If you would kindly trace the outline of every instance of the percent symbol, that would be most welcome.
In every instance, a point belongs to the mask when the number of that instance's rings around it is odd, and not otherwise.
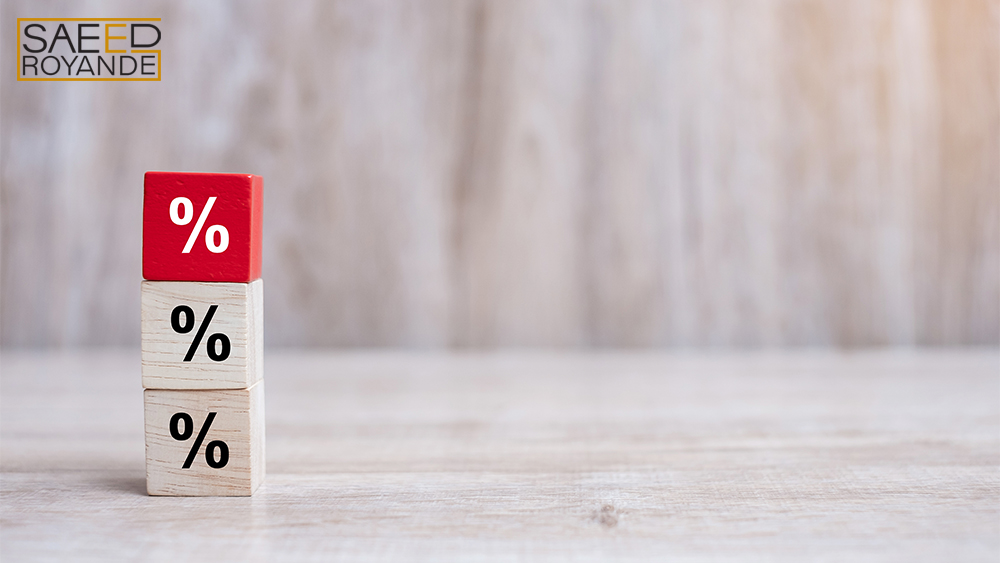
[[[173,415],[170,420],[169,429],[171,436],[178,441],[186,441],[192,436],[194,428],[192,418],[188,413],[180,412]],[[227,465],[229,458],[229,449],[227,444],[219,439],[208,443],[205,449],[206,462],[211,468],[220,469]],[[182,467],[184,469],[190,468],[207,435],[208,431],[217,415],[217,412],[209,412],[205,422],[202,426]],[[183,431],[179,428],[181,422],[185,423]]]
[[[194,208],[190,199],[185,197],[176,197],[171,202],[169,209],[170,218],[175,225],[182,226],[189,224],[194,216]],[[205,234],[205,243],[208,250],[213,253],[223,253],[229,246],[229,233],[225,226],[217,224],[209,227]],[[196,240],[200,233],[218,197],[212,196],[208,200],[199,217],[182,251],[185,254],[190,253]],[[215,243],[216,234],[218,234],[219,244]]]
[[[171,326],[174,331],[180,334],[187,334],[193,329],[195,322],[195,316],[193,310],[188,305],[179,305],[172,310],[171,317]],[[222,333],[215,333],[209,336],[206,347],[208,355],[213,361],[222,362],[229,357],[231,350],[231,343],[229,337]],[[191,343],[183,360],[185,362],[191,361],[207,330],[219,306],[214,304],[209,307],[206,315],[202,321],[194,338]],[[216,350],[221,343],[221,351]],[[184,319],[183,325],[181,321],[182,315]]]

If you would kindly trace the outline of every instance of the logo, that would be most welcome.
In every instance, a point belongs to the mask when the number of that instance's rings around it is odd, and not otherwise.
[[[17,81],[127,80],[132,81],[160,81],[161,51],[153,48],[161,42],[160,18],[18,18]]]

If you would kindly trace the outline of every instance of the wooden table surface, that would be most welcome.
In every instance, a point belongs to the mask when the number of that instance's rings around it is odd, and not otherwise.
[[[489,354],[268,352],[265,358],[268,479],[253,498],[153,498],[145,495],[141,388],[138,352],[30,353],[4,351],[0,357],[0,557],[5,561],[237,561],[500,560],[997,561],[1000,556],[1000,356],[995,349],[978,351],[751,354],[511,353]]]

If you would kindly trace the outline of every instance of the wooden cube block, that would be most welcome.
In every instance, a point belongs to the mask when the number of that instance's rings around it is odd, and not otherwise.
[[[191,391],[148,389],[144,391],[147,489],[149,495],[184,496],[250,496],[263,481],[265,473],[263,381],[248,389]]]
[[[142,257],[143,278],[151,280],[176,281],[249,282],[260,277],[262,237],[262,197],[263,181],[260,176],[244,174],[185,173],[171,172],[146,172],[144,185]]]
[[[142,369],[142,385],[148,389],[237,389],[250,387],[262,379],[263,329],[263,282],[259,279],[251,283],[143,282],[141,291]]]

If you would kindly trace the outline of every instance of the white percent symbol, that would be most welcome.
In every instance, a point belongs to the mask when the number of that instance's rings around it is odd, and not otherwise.
[[[175,225],[182,226],[189,224],[194,216],[192,201],[185,197],[177,197],[172,200],[169,210],[171,220]],[[229,234],[227,228],[217,224],[209,227],[205,234],[205,243],[208,250],[213,253],[223,253],[229,246]],[[193,246],[204,225],[217,197],[211,196],[208,200],[197,221],[181,253],[190,253]],[[216,233],[220,243],[215,244]]]

